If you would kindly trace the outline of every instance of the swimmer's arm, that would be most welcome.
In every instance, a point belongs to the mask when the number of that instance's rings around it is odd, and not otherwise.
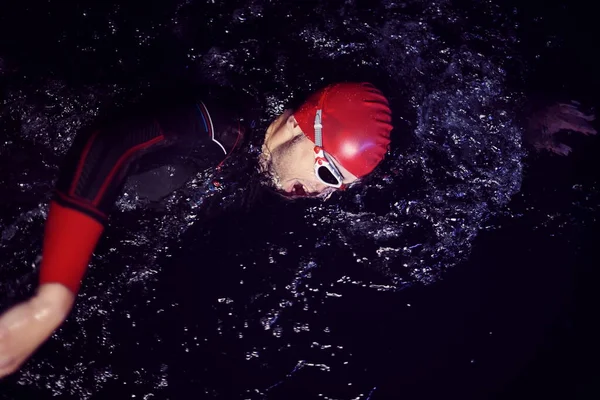
[[[40,284],[35,295],[39,300],[43,304],[54,314],[63,318],[67,316],[73,306],[76,295],[64,285],[56,283]]]
[[[80,285],[94,250],[102,234],[110,212],[122,190],[123,184],[131,172],[136,170],[139,159],[157,146],[161,146],[165,139],[162,128],[153,117],[134,117],[91,132],[80,133],[72,145],[61,169],[54,196],[51,202],[45,227],[40,276],[40,284],[57,283],[64,285],[75,295],[79,291]]]
[[[0,316],[0,378],[15,372],[33,353],[41,344],[45,342],[67,317],[74,303],[75,294],[64,285],[55,283],[40,285],[35,296],[30,299],[11,308]]]
[[[147,155],[152,155],[154,163],[168,165],[174,153],[179,154],[175,147],[186,153],[199,138],[209,139],[199,134],[199,124],[195,106],[187,104],[144,115],[132,116],[100,129],[78,134],[62,166],[46,224],[40,273],[40,283],[60,283],[77,293],[95,247],[101,236],[109,214],[122,190],[125,180],[140,167],[140,160]]]
[[[135,169],[137,159],[155,145],[164,141],[163,131],[154,118],[140,118],[126,121],[88,135],[78,135],[61,170],[54,197],[51,202],[45,228],[40,275],[40,284],[35,295],[27,301],[17,304],[0,315],[0,378],[15,372],[33,353],[64,321],[72,308],[90,258],[103,231],[109,210],[114,204],[129,173]],[[171,142],[178,140],[173,136]]]

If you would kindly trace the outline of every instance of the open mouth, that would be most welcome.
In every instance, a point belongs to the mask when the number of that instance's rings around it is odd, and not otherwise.
[[[309,194],[304,185],[297,181],[296,181],[287,185],[283,188],[282,193],[283,194],[288,197],[304,197],[309,196]]]
[[[304,196],[308,195],[308,194],[305,188],[302,184],[298,183],[297,183],[293,186],[292,190],[292,194],[296,196]]]
[[[278,193],[282,196],[289,199],[306,198],[319,198],[324,200],[328,199],[335,190],[334,188],[327,188],[320,192],[309,192],[306,186],[297,181],[295,181],[278,190]]]

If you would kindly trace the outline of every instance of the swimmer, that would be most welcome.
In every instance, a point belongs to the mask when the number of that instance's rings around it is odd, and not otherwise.
[[[249,108],[236,108],[231,105],[236,101],[217,91],[207,92],[203,100],[133,114],[124,119],[77,135],[60,171],[45,227],[39,285],[36,294],[30,299],[7,310],[0,318],[0,378],[15,372],[64,321],[72,308],[88,263],[104,229],[108,217],[127,180],[134,179],[140,191],[151,200],[158,200],[181,187],[197,172],[220,166],[229,156],[234,157],[245,137],[252,134],[253,115],[243,115]],[[392,129],[392,118],[387,98],[370,83],[336,83],[328,86],[313,94],[298,109],[285,111],[272,122],[265,133],[259,165],[277,192],[287,198],[314,197],[325,198],[334,191],[356,183],[375,169],[387,153]]]
[[[66,319],[73,305],[90,258],[103,231],[109,214],[127,181],[135,180],[137,190],[150,200],[159,200],[181,187],[197,172],[220,166],[229,156],[234,157],[244,139],[253,133],[253,115],[242,115],[248,108],[231,106],[234,101],[221,93],[209,92],[202,100],[132,115],[119,121],[77,136],[61,169],[46,223],[38,290],[32,298],[7,310],[0,318],[0,378],[15,372],[60,325]],[[271,185],[285,198],[317,197],[325,198],[335,191],[356,183],[373,171],[388,151],[392,122],[388,101],[380,91],[369,83],[339,83],[330,85],[313,94],[298,109],[285,111],[272,122],[265,133],[260,160],[262,172],[269,177]],[[590,124],[594,117],[583,113],[574,105],[558,104],[532,112],[526,122],[525,139],[535,148],[565,155],[571,150],[554,139],[557,133],[565,129],[590,135],[597,133]]]

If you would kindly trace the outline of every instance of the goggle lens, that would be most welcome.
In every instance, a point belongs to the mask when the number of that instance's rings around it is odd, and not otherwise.
[[[332,173],[327,167],[323,166],[319,166],[317,170],[318,177],[324,182],[331,185],[338,185],[341,183]]]

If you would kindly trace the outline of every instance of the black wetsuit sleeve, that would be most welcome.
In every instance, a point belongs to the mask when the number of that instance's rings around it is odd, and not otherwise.
[[[128,176],[164,165],[196,162],[195,169],[206,168],[217,164],[225,154],[206,132],[197,104],[188,104],[150,115],[131,116],[121,121],[83,133],[76,138],[66,158],[57,182],[54,200],[63,206],[75,209],[103,223],[117,199]]]
[[[115,200],[129,171],[135,167],[136,161],[149,152],[165,146],[166,138],[162,129],[157,121],[153,119],[138,118],[119,123],[105,128],[98,129],[77,137],[70,151],[62,168],[56,187],[55,201],[64,206],[76,209],[103,223],[107,217],[110,207]]]

